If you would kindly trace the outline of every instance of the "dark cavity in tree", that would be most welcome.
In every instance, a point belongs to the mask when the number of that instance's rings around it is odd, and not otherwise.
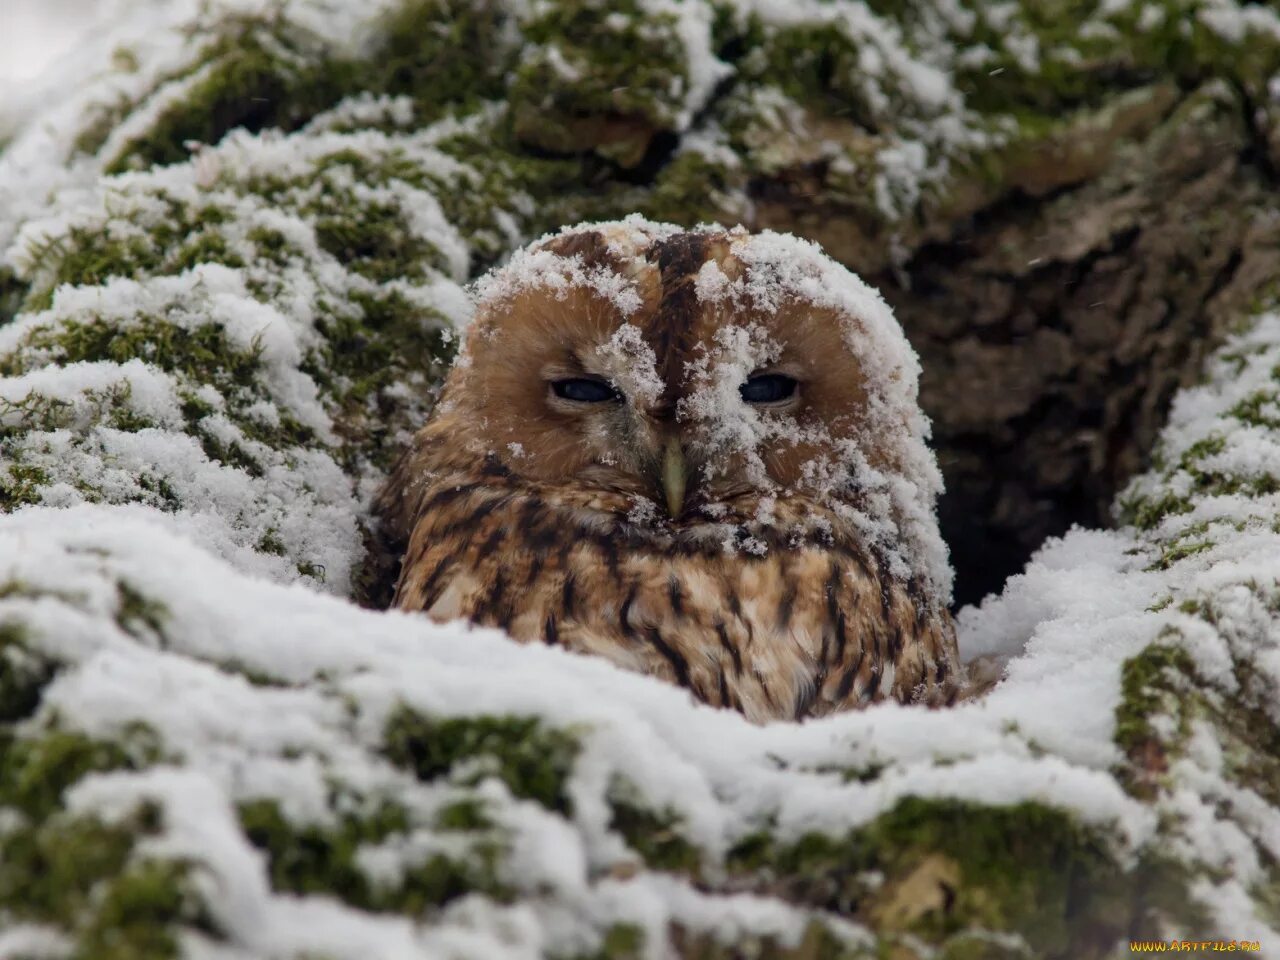
[[[1217,82],[1192,90],[1159,84],[1134,93],[1126,110],[1117,109],[1010,160],[995,179],[925,205],[917,222],[887,230],[862,208],[843,209],[823,198],[822,170],[805,170],[754,183],[755,226],[806,235],[879,288],[894,308],[922,361],[921,404],[933,421],[933,440],[947,484],[939,516],[956,570],[956,604],[976,602],[1021,569],[1044,540],[1079,524],[1093,528],[1113,524],[1112,505],[1128,480],[1145,466],[1176,389],[1195,381],[1203,358],[1227,329],[1273,290],[1280,271],[1280,231],[1265,199],[1274,193],[1273,164],[1250,119],[1255,109],[1240,91]]]
[[[1175,390],[1194,381],[1206,352],[1258,294],[1262,278],[1277,265],[1276,229],[1254,222],[1267,179],[1265,169],[1250,162],[1248,129],[1228,102],[1192,125],[1177,109],[1144,140],[1123,145],[1096,178],[1038,196],[1019,189],[954,227],[946,239],[923,244],[898,270],[884,270],[874,279],[894,307],[924,364],[920,401],[934,422],[934,441],[948,489],[940,504],[940,518],[957,573],[956,603],[976,602],[1021,569],[1043,540],[1077,525],[1110,526],[1114,501],[1132,475],[1145,467]]]

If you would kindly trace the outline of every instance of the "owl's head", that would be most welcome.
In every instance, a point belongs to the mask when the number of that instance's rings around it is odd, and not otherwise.
[[[541,239],[476,284],[476,314],[422,443],[435,446],[434,470],[444,472],[482,463],[503,482],[526,486],[578,518],[671,540],[757,552],[815,538],[857,537],[902,568],[895,572],[928,580],[935,595],[949,593],[950,573],[932,511],[941,480],[925,441],[929,426],[917,407],[917,359],[880,295],[809,243],[786,235],[709,227],[686,230],[632,218],[619,222],[581,225]]]

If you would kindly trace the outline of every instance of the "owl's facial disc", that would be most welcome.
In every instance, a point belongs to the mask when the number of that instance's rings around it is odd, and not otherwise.
[[[760,504],[789,494],[822,496],[843,482],[845,450],[858,446],[866,399],[863,371],[846,338],[847,319],[838,309],[814,306],[777,285],[753,286],[756,267],[730,253],[731,240],[690,234],[663,251],[628,261],[602,240],[581,260],[578,242],[529,264],[520,283],[484,303],[467,335],[465,355],[447,393],[453,405],[455,430],[473,438],[473,451],[500,460],[511,476],[605,520],[653,525],[678,534],[758,516]]]
[[[924,442],[929,428],[917,405],[919,362],[880,296],[806,242],[777,234],[703,228],[687,231],[629,220],[570,229],[529,246],[476,284],[476,311],[465,331],[459,358],[414,451],[423,490],[483,482],[527,502],[531,515],[551,515],[569,538],[575,530],[648,534],[654,545],[677,543],[758,551],[834,530],[882,545],[909,539],[931,558],[944,554],[931,513],[942,480]]]

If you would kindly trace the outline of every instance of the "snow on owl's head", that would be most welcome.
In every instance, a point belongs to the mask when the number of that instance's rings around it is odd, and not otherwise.
[[[901,575],[922,577],[937,595],[949,594],[950,572],[932,511],[941,479],[925,441],[929,426],[917,406],[918,360],[880,295],[812,244],[787,235],[710,226],[687,230],[632,217],[620,222],[578,225],[533,243],[475,285],[476,313],[433,419],[447,420],[451,441],[516,482],[556,490],[581,513],[595,511],[602,523],[752,551],[787,541],[779,523],[838,523],[884,555]]]

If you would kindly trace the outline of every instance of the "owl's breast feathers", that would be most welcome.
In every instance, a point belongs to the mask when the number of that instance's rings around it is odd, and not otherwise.
[[[815,716],[884,699],[940,705],[955,700],[962,680],[951,617],[907,582],[891,578],[872,554],[839,538],[798,538],[781,534],[759,554],[727,550],[721,543],[654,534],[556,492],[539,493],[471,477],[470,482],[455,477],[419,488],[395,601],[398,608],[425,612],[438,621],[460,619],[503,629],[518,641],[543,643],[605,657],[620,666],[677,683],[705,702],[738,710],[754,721]]]

